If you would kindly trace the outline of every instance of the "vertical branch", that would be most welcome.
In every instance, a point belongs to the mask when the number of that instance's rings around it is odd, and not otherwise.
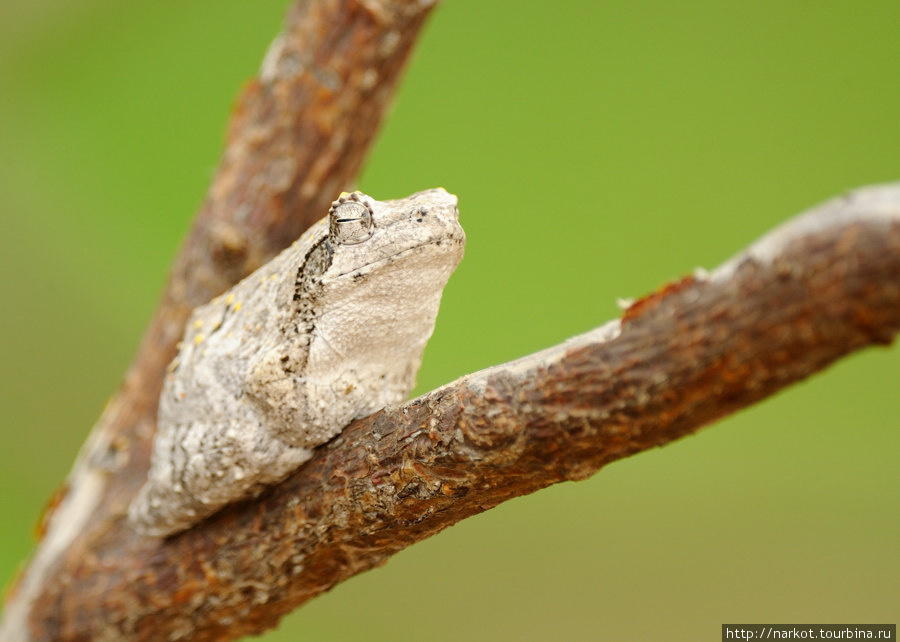
[[[0,639],[64,638],[75,633],[63,624],[64,615],[26,625],[34,604],[40,604],[45,586],[66,584],[79,567],[79,553],[90,541],[133,537],[117,521],[146,475],[159,392],[167,364],[172,360],[189,311],[237,282],[290,243],[325,212],[336,193],[351,186],[378,129],[417,36],[436,0],[298,0],[290,9],[283,31],[271,45],[258,76],[243,89],[232,116],[224,155],[204,203],[175,263],[159,306],[122,385],[103,412],[66,483],[60,504],[48,518],[45,534],[29,566],[7,601]],[[110,635],[111,622],[98,620],[76,635],[100,638]]]

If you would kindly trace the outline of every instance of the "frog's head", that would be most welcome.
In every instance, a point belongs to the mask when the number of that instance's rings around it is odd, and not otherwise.
[[[433,331],[443,288],[464,254],[465,235],[459,223],[456,197],[441,189],[431,189],[400,200],[377,201],[359,192],[343,195],[332,204],[328,217],[311,230],[309,248],[294,285],[292,309],[284,327],[289,338],[275,340],[273,349],[260,354],[251,368],[246,390],[267,416],[266,424],[288,443],[307,448],[324,442],[349,421],[406,398],[413,386],[424,348]]]
[[[359,280],[385,267],[412,259],[417,263],[430,257],[453,269],[462,258],[465,236],[458,220],[457,198],[439,188],[420,192],[402,200],[378,202],[359,192],[342,194],[332,205],[329,211],[329,243],[333,252],[330,266],[325,276],[326,280],[336,279],[351,273]]]
[[[359,192],[343,195],[333,205],[329,213],[330,262],[322,273],[320,282],[317,333],[323,341],[317,347],[324,351],[309,358],[332,362],[336,356],[396,372],[400,363],[407,359],[417,370],[420,354],[432,332],[443,288],[464,254],[465,235],[458,221],[457,197],[439,188],[420,192],[402,200],[376,201]]]

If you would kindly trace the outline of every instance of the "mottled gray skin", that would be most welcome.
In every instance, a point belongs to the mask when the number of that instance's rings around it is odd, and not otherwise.
[[[289,248],[220,297],[196,309],[188,322],[179,354],[172,363],[160,399],[157,431],[148,479],[129,509],[130,520],[144,534],[164,536],[182,531],[229,503],[255,494],[282,479],[311,457],[313,448],[328,441],[353,420],[405,399],[412,388],[425,344],[432,333],[443,288],[463,255],[465,236],[459,224],[456,197],[436,188],[396,201],[377,202],[358,192],[340,197],[329,213]]]

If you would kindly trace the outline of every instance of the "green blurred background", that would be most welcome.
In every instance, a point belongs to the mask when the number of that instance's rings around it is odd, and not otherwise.
[[[615,298],[639,296],[698,266],[713,267],[782,220],[850,187],[900,179],[900,4],[894,0],[618,2],[448,0],[433,15],[359,186],[382,199],[441,184],[458,195],[469,240],[466,258],[447,289],[436,333],[428,349],[418,391],[559,342],[618,315]],[[587,482],[559,485],[473,518],[396,556],[384,567],[351,580],[292,614],[267,640],[717,640],[722,622],[897,622],[900,611],[900,350],[895,347],[856,354],[802,385],[676,444],[615,464]],[[0,261],[2,267],[0,478],[0,578],[11,578],[33,544],[30,533],[45,500],[65,476],[86,433],[120,380],[153,309],[169,264],[215,169],[231,104],[243,82],[253,75],[288,6],[284,0],[263,2],[3,0],[0,4]]]

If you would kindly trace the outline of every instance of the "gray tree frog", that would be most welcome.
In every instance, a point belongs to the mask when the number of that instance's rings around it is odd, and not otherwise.
[[[265,486],[279,482],[312,456],[312,449],[328,441],[353,420],[405,399],[412,389],[425,344],[432,333],[443,288],[462,257],[466,238],[459,223],[456,197],[438,188],[398,200],[378,202],[359,192],[341,195],[325,216],[282,253],[221,296],[195,310],[186,327],[179,354],[171,364],[161,395],[149,477],[129,508],[129,520],[145,535],[167,536],[184,530],[231,502],[258,494]]]

